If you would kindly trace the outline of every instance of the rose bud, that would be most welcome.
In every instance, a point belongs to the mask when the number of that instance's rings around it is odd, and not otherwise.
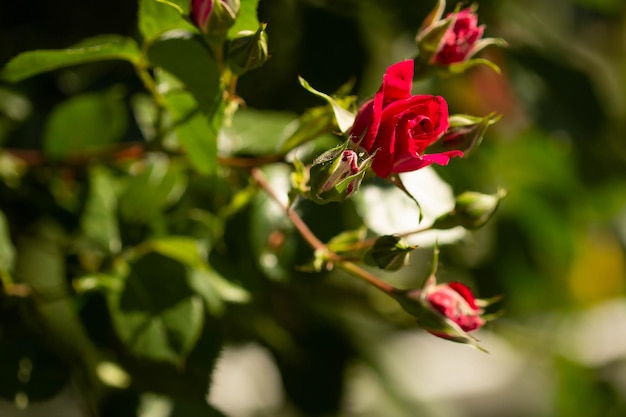
[[[485,29],[484,25],[478,26],[478,17],[474,6],[461,10],[459,6],[451,13],[442,18],[445,7],[445,0],[439,0],[436,7],[425,19],[416,37],[416,41],[419,52],[417,59],[418,66],[417,76],[428,74],[428,67],[435,66],[446,68],[453,73],[462,71],[476,64],[484,64],[488,65],[498,72],[500,71],[497,65],[488,60],[482,59],[470,59],[477,53],[489,45],[507,46],[507,43],[501,38],[482,38]]]
[[[500,202],[506,194],[505,190],[500,190],[495,194],[491,195],[470,191],[465,192],[457,196],[454,209],[450,212],[443,215],[436,219],[432,227],[435,229],[448,229],[453,227],[460,226],[470,230],[474,230],[479,228],[486,224],[491,218],[495,212]]]
[[[456,282],[437,284],[435,276],[431,275],[421,290],[413,290],[407,291],[396,297],[405,310],[414,316],[422,328],[434,335],[442,338],[462,343],[468,343],[480,348],[476,343],[476,339],[468,333],[478,329],[486,323],[486,319],[482,316],[483,312],[482,306],[486,305],[486,301],[476,299],[468,287],[463,284]]]
[[[377,238],[373,246],[365,255],[364,260],[366,264],[379,267],[384,270],[391,271],[396,271],[407,265],[408,261],[408,255],[417,247],[412,245],[408,245],[401,237],[392,235],[386,235]]]
[[[242,75],[248,71],[259,67],[265,63],[269,57],[268,50],[267,34],[265,33],[266,24],[262,24],[256,32],[248,31],[243,31],[238,33],[236,38],[229,42],[227,55],[228,59],[228,63],[231,70],[235,75]]]
[[[411,94],[414,65],[413,60],[407,60],[390,66],[384,74],[382,84],[375,96],[360,108],[350,132],[350,139],[364,149],[371,155],[376,154],[372,164],[373,171],[381,178],[387,178],[390,174],[414,171],[432,164],[446,165],[452,157],[464,155],[461,150],[449,150],[438,153],[426,153],[428,148],[439,140],[449,127],[447,102],[440,96]]]
[[[192,0],[191,4],[190,17],[195,26],[199,28],[202,33],[210,35],[224,35],[229,28],[233,25],[239,12],[240,6],[240,0]]]
[[[448,27],[443,36],[437,50],[432,59],[434,63],[442,65],[448,65],[467,60],[476,52],[475,48],[483,34],[485,25],[477,26],[478,17],[471,7],[460,11],[449,14],[446,18],[451,20],[452,24]]]
[[[343,201],[355,193],[359,187],[362,179],[371,163],[371,157],[359,163],[359,157],[357,153],[351,149],[347,149],[348,142],[322,154],[314,161],[310,171],[310,188],[309,197],[314,201],[322,204],[327,203],[332,201],[336,202]]]

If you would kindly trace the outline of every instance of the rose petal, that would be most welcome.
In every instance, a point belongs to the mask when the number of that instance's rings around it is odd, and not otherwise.
[[[463,284],[459,282],[451,282],[447,284],[447,285],[461,295],[468,303],[474,310],[478,311],[480,309],[476,305],[474,296],[469,288]]]

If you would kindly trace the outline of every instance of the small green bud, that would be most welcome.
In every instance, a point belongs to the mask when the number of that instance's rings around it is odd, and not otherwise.
[[[501,190],[492,195],[469,191],[463,193],[456,197],[455,208],[450,212],[439,217],[433,224],[433,229],[447,229],[460,226],[470,230],[478,229],[488,222],[495,212],[498,206],[500,201],[506,194],[505,190]]]
[[[235,75],[241,75],[264,64],[269,59],[267,34],[265,33],[266,24],[262,24],[256,32],[248,31],[243,31],[238,33],[237,37],[229,42],[227,55],[228,59],[228,63],[231,70]]]
[[[391,235],[386,235],[378,238],[371,249],[367,252],[364,259],[367,264],[375,266],[388,271],[395,271],[400,269],[408,263],[408,256],[410,252],[414,250],[416,246],[407,245],[400,237]]]

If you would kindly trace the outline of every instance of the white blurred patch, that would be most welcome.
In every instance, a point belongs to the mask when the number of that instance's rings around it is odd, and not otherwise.
[[[386,409],[390,410],[397,406],[398,411],[386,415],[407,416],[405,410],[414,408],[416,415],[431,417],[463,416],[500,417],[503,409],[515,409],[517,415],[549,415],[553,397],[553,385],[549,371],[525,352],[517,351],[505,340],[487,332],[478,332],[477,336],[489,350],[489,354],[458,344],[438,339],[420,330],[416,330],[385,339],[378,345],[372,360],[379,373],[372,373],[367,365],[358,364],[350,371],[347,386],[346,410],[353,416],[374,416]]]
[[[626,299],[618,298],[601,304],[578,313],[566,316],[559,332],[558,345],[563,354],[580,363],[590,366],[601,366],[606,365],[614,361],[626,359]]]
[[[409,173],[401,174],[402,181],[407,189],[421,205],[424,218],[419,223],[419,210],[415,203],[403,192],[395,187],[383,188],[373,185],[363,185],[353,198],[357,207],[367,226],[376,233],[383,235],[411,232],[432,224],[437,217],[450,211],[454,208],[455,200],[451,187],[440,178],[430,166],[420,170]],[[437,241],[441,243],[452,243],[459,240],[465,236],[466,232],[461,226],[448,230],[436,230],[417,233],[405,238],[409,244],[424,246],[431,246]]]
[[[239,347],[226,347],[217,365],[213,378],[213,382],[208,400],[214,406],[230,417],[249,417],[263,415],[274,415],[283,404],[284,396],[281,379],[277,368],[272,358],[267,350],[257,344],[249,344]]]

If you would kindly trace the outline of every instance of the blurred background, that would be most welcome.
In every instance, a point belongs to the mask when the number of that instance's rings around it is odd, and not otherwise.
[[[468,190],[492,193],[500,187],[509,191],[489,225],[442,249],[440,279],[465,281],[483,298],[504,295],[499,305],[504,315],[477,333],[489,354],[431,337],[383,297],[338,272],[312,277],[298,270],[276,279],[264,268],[242,280],[260,296],[252,304],[233,307],[223,320],[226,344],[214,374],[209,400],[228,417],[285,416],[424,417],[618,417],[626,414],[626,1],[620,0],[480,0],[478,11],[486,36],[505,38],[509,48],[488,47],[481,55],[499,64],[503,74],[478,66],[461,75],[417,83],[413,91],[444,95],[452,112],[483,116],[493,111],[504,115],[488,132],[480,148],[469,157],[435,169],[455,194]],[[356,82],[355,93],[364,99],[375,93],[386,66],[415,55],[414,35],[434,1],[318,0],[260,0],[259,19],[268,23],[270,62],[240,79],[238,90],[250,109],[298,114],[320,102],[296,83],[300,74],[319,91],[333,92],[352,77]],[[66,47],[88,36],[111,32],[135,37],[136,3],[129,0],[0,2],[0,65],[25,50]],[[112,62],[45,74],[14,85],[0,84],[0,142],[4,148],[37,149],[47,116],[57,104],[74,94],[121,85],[127,95],[143,89],[129,65]],[[82,416],[84,411],[71,386],[25,408],[12,393],[7,373],[0,374],[1,416]],[[117,396],[114,410],[133,410],[113,415],[169,416],[172,406],[160,392]],[[384,277],[398,285],[418,287],[424,278],[432,252],[425,246],[412,257],[410,270]],[[323,238],[332,237],[336,206],[311,209],[306,219]],[[246,236],[232,223],[225,236]],[[349,208],[334,223],[349,225]],[[138,128],[131,123],[125,139],[137,137]],[[2,210],[12,212],[4,198]],[[57,372],[45,376],[57,382]]]

